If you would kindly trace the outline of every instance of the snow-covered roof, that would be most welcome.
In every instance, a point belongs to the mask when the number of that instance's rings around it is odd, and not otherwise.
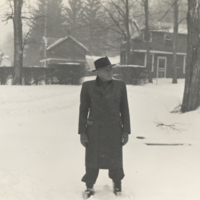
[[[173,33],[174,31],[172,27],[168,29],[159,29],[151,30],[151,32],[160,32]],[[187,34],[188,31],[186,31],[188,30],[180,27],[179,26],[178,33],[179,34]]]
[[[72,63],[77,62],[77,63],[80,62],[87,62],[83,59],[78,59],[74,60],[70,58],[46,58],[48,59],[44,59],[40,60],[40,62],[47,61],[57,61],[62,62],[60,61],[68,63],[70,62],[74,62]]]
[[[155,24],[149,27],[149,28],[151,32],[162,32],[173,33],[173,23],[168,23],[166,22],[164,23],[159,22]],[[181,34],[187,34],[187,25],[185,24],[179,24],[178,29],[178,33]],[[141,27],[140,26],[140,30],[144,30],[145,28],[145,26]]]
[[[31,65],[29,66],[24,66],[22,67],[31,68],[45,68],[39,65]]]
[[[58,39],[46,48],[48,49],[46,50],[49,50],[61,43],[66,40],[70,38],[71,39],[84,49],[88,52],[89,50],[81,43],[71,36],[69,36],[62,38]]]
[[[61,38],[57,38],[47,37],[46,38],[44,37],[42,38],[47,41],[46,42],[47,47],[51,45],[60,39]]]
[[[65,62],[61,63],[58,64],[62,65],[74,65],[79,66],[80,64],[81,63],[71,62]]]
[[[173,52],[167,51],[154,50],[150,50],[150,53],[161,54],[173,54]],[[146,50],[144,49],[134,49],[136,50],[132,50],[130,51],[139,52],[146,53]],[[177,55],[182,55],[186,56],[186,53],[184,52],[177,52]]]
[[[116,67],[122,67],[123,68],[128,67],[135,68],[133,67],[137,68],[135,67],[144,68],[145,68],[145,66],[139,65],[116,65]]]

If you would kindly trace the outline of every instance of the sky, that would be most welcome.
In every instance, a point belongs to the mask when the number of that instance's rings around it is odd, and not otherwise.
[[[0,38],[0,42],[2,45],[7,34],[8,33],[13,31],[13,25],[11,20],[7,22],[3,22],[3,18],[4,20],[3,16],[6,11],[5,0],[0,0],[0,31],[1,29],[0,33],[1,31],[0,36],[1,36]]]

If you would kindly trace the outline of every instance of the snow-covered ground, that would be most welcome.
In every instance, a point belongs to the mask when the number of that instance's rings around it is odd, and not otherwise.
[[[0,86],[0,200],[81,200],[85,185],[80,181],[85,171],[84,166],[84,150],[79,141],[79,136],[77,133],[78,123],[79,98],[81,86],[54,86],[45,85],[41,86]],[[157,84],[148,84],[144,86],[127,86],[131,118],[131,125],[132,131],[129,142],[124,148],[124,165],[125,177],[123,181],[123,193],[122,200],[200,200],[200,195],[199,191],[200,183],[200,139],[199,128],[200,110],[195,111],[184,114],[178,113],[171,113],[182,101],[184,81],[179,79],[177,85],[171,84],[171,79],[159,79]],[[111,200],[118,199],[111,193],[112,185],[110,178],[109,180],[107,170],[101,170],[95,188],[97,192],[93,199],[102,200]],[[168,125],[174,125],[175,130],[166,126],[157,126],[159,122]],[[170,146],[162,145],[146,145],[146,143],[151,144],[171,144]],[[146,138],[144,139],[137,139],[138,135]],[[173,144],[180,144],[177,147]]]

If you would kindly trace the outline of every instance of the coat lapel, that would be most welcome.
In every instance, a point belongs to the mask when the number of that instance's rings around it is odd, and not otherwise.
[[[98,92],[99,92],[103,95],[105,95],[110,89],[113,85],[113,81],[111,81],[111,82],[107,88],[106,89],[105,91],[101,86],[99,79],[98,81],[98,76],[96,79],[96,83]]]
[[[104,92],[104,96],[106,94],[111,90],[112,90],[113,86],[113,81],[111,81],[111,82],[108,86]]]
[[[98,91],[102,94],[104,94],[104,91],[102,87],[98,85],[97,88]]]

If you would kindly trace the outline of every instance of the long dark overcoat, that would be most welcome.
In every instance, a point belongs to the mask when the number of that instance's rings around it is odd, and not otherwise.
[[[125,83],[121,81],[112,80],[108,87],[104,91],[99,83],[98,78],[96,80],[84,82],[82,86],[81,95],[80,105],[79,126],[79,133],[86,133],[89,139],[89,143],[86,148],[86,156],[85,161],[86,167],[104,169],[118,169],[123,167],[122,152],[122,147],[121,138],[122,132],[126,132],[130,133],[130,121],[126,87]]]

